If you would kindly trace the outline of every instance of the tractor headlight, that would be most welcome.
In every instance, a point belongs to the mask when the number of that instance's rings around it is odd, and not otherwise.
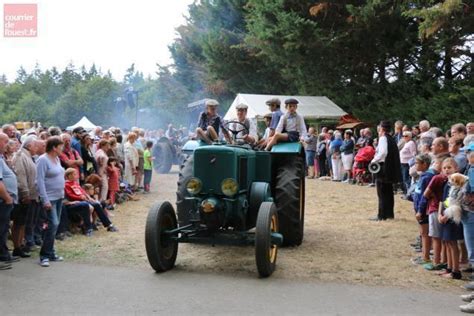
[[[186,184],[186,189],[189,194],[195,195],[197,194],[201,191],[202,187],[202,182],[197,178],[190,178]]]
[[[224,179],[221,184],[221,190],[223,193],[225,195],[230,197],[234,195],[238,192],[238,184],[235,179],[230,178],[226,178],[228,179]]]

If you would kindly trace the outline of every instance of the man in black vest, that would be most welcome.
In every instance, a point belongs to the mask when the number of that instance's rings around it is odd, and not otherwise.
[[[376,174],[376,182],[378,201],[378,216],[370,219],[376,221],[394,218],[394,200],[393,183],[399,183],[401,179],[401,169],[399,153],[396,141],[390,134],[391,124],[387,121],[382,121],[377,128],[379,137],[375,156],[373,157],[372,163],[378,163],[382,166],[380,172]]]

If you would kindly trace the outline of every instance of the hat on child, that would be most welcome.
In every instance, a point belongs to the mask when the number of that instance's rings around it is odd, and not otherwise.
[[[207,100],[205,104],[207,106],[205,107],[210,106],[211,106],[215,107],[219,105],[219,102],[218,101],[213,99],[208,99],[210,100]]]
[[[281,104],[281,103],[280,99],[276,98],[272,98],[266,101],[266,103],[267,106],[275,105],[280,106]]]
[[[246,109],[244,110],[248,109],[248,105],[244,103],[239,103],[236,107],[237,110],[242,109]]]
[[[293,98],[290,98],[286,100],[285,101],[286,106],[288,104],[297,104],[295,105],[299,104],[299,101]]]

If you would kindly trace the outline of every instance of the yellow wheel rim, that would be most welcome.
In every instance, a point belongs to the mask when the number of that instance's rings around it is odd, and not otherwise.
[[[270,244],[269,254],[270,262],[273,263],[275,262],[277,253],[277,245],[273,244]],[[276,215],[272,215],[270,226],[271,233],[276,232],[277,232],[277,220]]]

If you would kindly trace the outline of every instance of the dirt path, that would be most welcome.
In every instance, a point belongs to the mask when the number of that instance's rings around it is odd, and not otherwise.
[[[409,260],[415,255],[408,245],[414,240],[418,228],[413,218],[410,203],[396,197],[396,220],[384,222],[371,222],[366,219],[376,214],[376,194],[374,188],[362,187],[352,185],[315,180],[307,180],[305,238],[301,247],[280,249],[277,270],[272,277],[282,279],[301,279],[318,281],[433,289],[448,288],[459,290],[464,281],[446,280],[412,265]],[[167,175],[154,175],[152,193],[148,195],[141,195],[141,201],[124,204],[115,212],[114,222],[120,229],[120,233],[107,233],[103,229],[90,238],[79,236],[58,243],[59,251],[69,260],[103,265],[134,266],[149,269],[144,247],[144,230],[145,220],[148,210],[157,199],[175,201],[177,172]],[[197,245],[181,244],[179,249],[176,269],[202,273],[217,272],[223,275],[235,275],[256,276],[255,260],[253,247],[216,247]]]

